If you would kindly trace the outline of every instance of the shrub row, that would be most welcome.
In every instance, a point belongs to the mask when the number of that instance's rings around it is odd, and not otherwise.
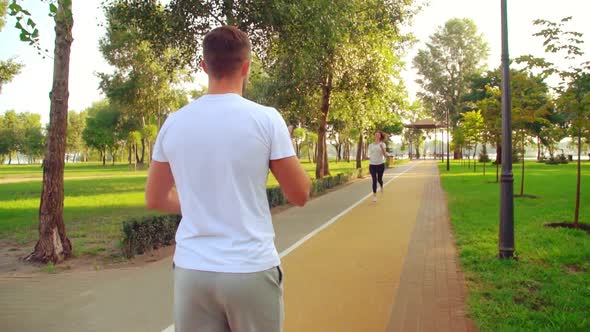
[[[547,159],[543,158],[539,161],[544,163],[550,165],[564,164],[568,164],[568,158],[563,154],[560,155],[556,157],[551,157]]]
[[[138,218],[134,218],[123,222],[122,234],[123,232],[122,250],[125,257],[130,258],[161,247],[174,244],[176,230],[180,222],[180,216],[174,215],[163,215],[161,216],[153,216]],[[356,178],[361,178],[369,172],[365,169],[356,169],[356,170],[325,177],[322,179],[312,180],[312,185],[310,195],[315,196],[331,188],[348,182]],[[288,203],[284,196],[279,186],[267,188],[268,203],[271,208]]]
[[[123,222],[122,232],[123,232],[122,250],[125,257],[131,258],[138,254],[142,254],[151,250],[161,248],[159,247],[170,245],[174,243],[176,230],[181,218],[177,215],[163,215],[159,216],[153,216],[138,218],[134,218]]]

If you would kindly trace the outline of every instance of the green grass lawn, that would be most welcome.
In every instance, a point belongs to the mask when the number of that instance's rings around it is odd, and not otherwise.
[[[144,203],[144,189],[147,171],[134,171],[127,165],[103,166],[97,163],[81,164],[66,164],[65,179],[65,200],[64,217],[68,235],[73,242],[76,255],[94,254],[117,247],[121,232],[121,224],[123,220],[133,217],[155,214],[146,209]],[[21,244],[28,244],[37,238],[37,218],[41,188],[41,169],[39,165],[2,165],[0,169],[0,239],[15,241]],[[332,162],[330,164],[332,175],[354,169],[356,163]],[[312,178],[315,173],[315,165],[307,162],[302,162],[304,167]],[[1,183],[2,177],[6,179],[31,179],[30,181],[13,183]],[[269,186],[278,184],[271,173],[268,182]],[[89,177],[84,179],[67,179],[73,177]],[[364,161],[362,166],[367,168],[368,162]]]
[[[498,260],[499,185],[495,183],[495,168],[488,167],[486,176],[481,175],[481,163],[476,173],[458,164],[452,165],[450,174],[441,164],[442,184],[448,196],[450,213],[460,255],[460,259],[470,292],[468,301],[470,314],[482,331],[590,331],[590,235],[580,230],[544,227],[545,223],[573,221],[576,177],[576,165],[547,165],[531,162],[526,164],[525,177],[525,194],[536,195],[537,199],[515,198],[515,246],[519,261]],[[581,221],[590,224],[590,163],[585,162],[582,167]],[[520,166],[514,164],[515,194],[520,191]]]

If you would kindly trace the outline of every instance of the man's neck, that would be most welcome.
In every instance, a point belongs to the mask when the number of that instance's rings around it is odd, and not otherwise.
[[[208,94],[223,94],[234,93],[242,96],[243,86],[243,80],[235,78],[218,80],[209,78],[208,85]]]

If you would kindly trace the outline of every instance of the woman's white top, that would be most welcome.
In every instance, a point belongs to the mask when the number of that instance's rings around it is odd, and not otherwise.
[[[383,153],[382,148],[385,149],[385,144],[381,142],[381,143],[377,144],[373,143],[369,144],[369,160],[370,165],[379,165],[384,163],[385,162],[385,158]]]

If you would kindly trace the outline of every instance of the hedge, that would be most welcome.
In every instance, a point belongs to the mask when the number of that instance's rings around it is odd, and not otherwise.
[[[134,257],[137,254],[142,254],[148,251],[173,244],[174,242],[176,230],[181,219],[179,215],[162,215],[160,216],[152,216],[140,218],[135,218],[124,222],[122,230],[123,234],[122,249],[124,256],[128,258]]]
[[[177,215],[163,215],[159,216],[151,216],[140,218],[134,218],[123,222],[122,234],[123,232],[122,250],[125,257],[130,258],[161,247],[174,244],[176,230],[180,222],[181,217]],[[324,177],[323,179],[313,179],[310,194],[313,197],[331,188],[348,182],[356,178],[361,178],[369,172],[363,168],[331,176]],[[274,207],[286,204],[288,202],[279,186],[267,187],[267,195],[269,206]]]

